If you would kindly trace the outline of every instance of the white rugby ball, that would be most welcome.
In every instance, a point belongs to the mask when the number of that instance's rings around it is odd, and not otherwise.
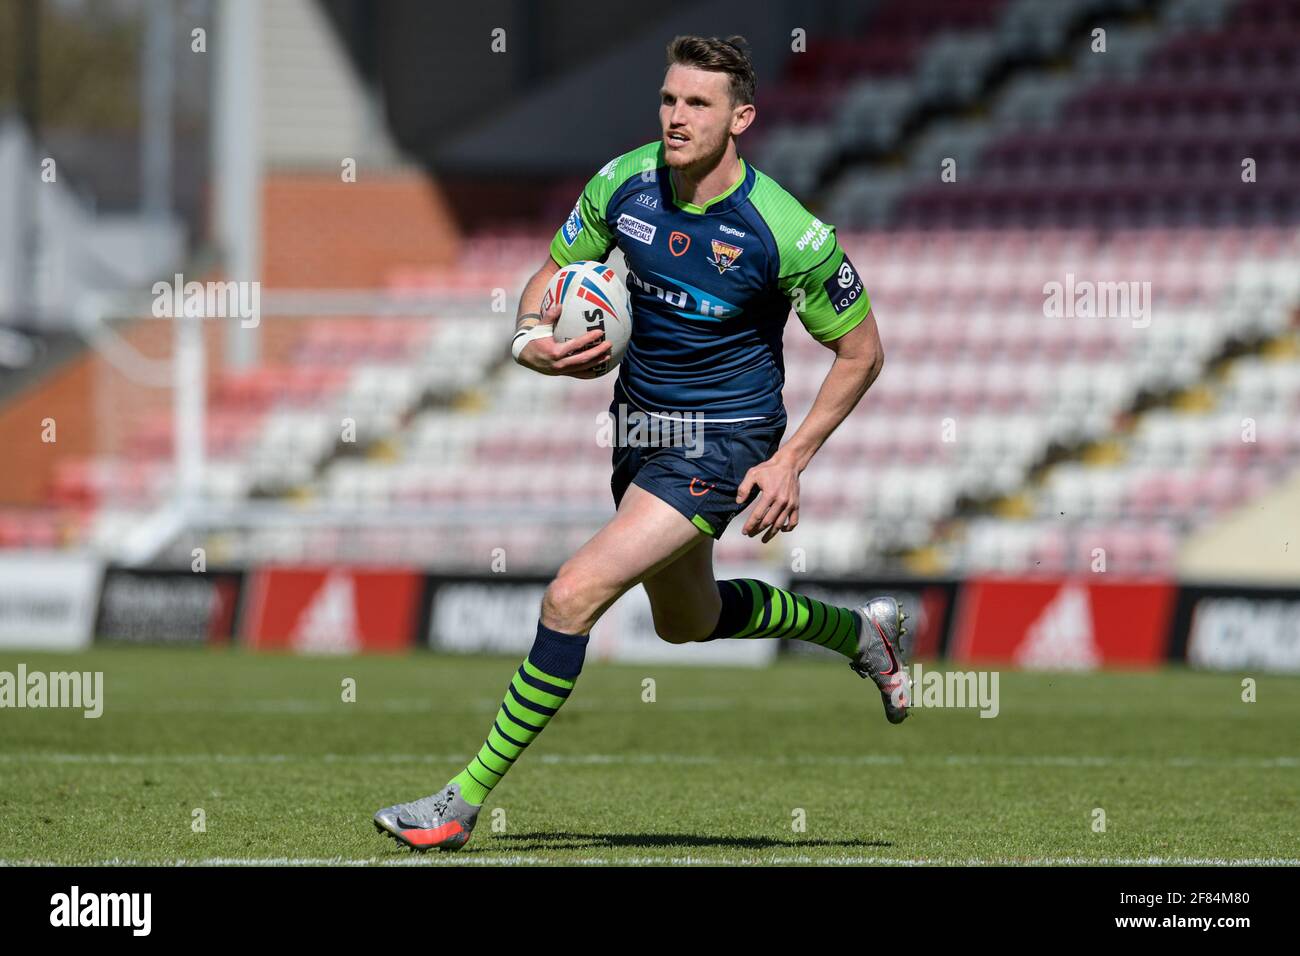
[[[555,300],[560,303],[562,311],[554,326],[553,336],[557,343],[567,342],[598,328],[612,345],[609,359],[592,369],[593,376],[603,375],[618,365],[626,351],[632,332],[631,316],[626,287],[612,267],[596,261],[584,260],[563,267],[554,276],[548,285],[541,304],[544,313]]]

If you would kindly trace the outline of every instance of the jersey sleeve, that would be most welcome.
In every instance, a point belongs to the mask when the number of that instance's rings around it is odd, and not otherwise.
[[[751,201],[769,229],[777,251],[779,288],[811,335],[819,342],[833,341],[855,328],[870,311],[871,305],[860,277],[839,244],[834,227],[812,215],[792,196],[769,177],[759,172],[751,196]]]
[[[578,261],[587,260],[604,261],[617,242],[605,219],[605,212],[614,189],[606,170],[602,169],[587,183],[569,216],[554,236],[550,248],[551,257],[562,267]]]
[[[807,330],[818,342],[829,342],[841,337],[861,323],[870,310],[871,304],[860,276],[836,240],[831,228],[831,250],[819,263],[805,270],[780,278],[781,288]]]
[[[657,140],[612,159],[595,174],[584,188],[572,212],[553,238],[550,249],[551,256],[561,267],[584,259],[604,262],[617,243],[617,237],[609,222],[609,209],[611,201],[620,188],[634,177],[640,177],[644,183],[655,182],[658,168],[663,165],[662,142]]]

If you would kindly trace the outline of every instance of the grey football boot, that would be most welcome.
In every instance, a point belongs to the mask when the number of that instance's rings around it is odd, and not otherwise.
[[[450,783],[437,793],[411,802],[381,809],[373,816],[376,829],[415,850],[424,851],[435,848],[443,850],[458,850],[468,841],[481,807],[470,804],[462,798],[459,784]]]
[[[859,650],[856,659],[850,662],[850,667],[863,678],[870,677],[879,688],[887,719],[894,724],[901,723],[908,715],[910,704],[911,680],[906,668],[907,664],[903,639],[907,632],[904,624],[908,616],[894,598],[883,596],[874,598],[854,610],[860,619]]]

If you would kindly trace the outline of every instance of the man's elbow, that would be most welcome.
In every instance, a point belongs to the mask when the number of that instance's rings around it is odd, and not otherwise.
[[[883,369],[884,359],[883,347],[877,342],[870,355],[867,367],[867,385],[870,386],[878,377]]]

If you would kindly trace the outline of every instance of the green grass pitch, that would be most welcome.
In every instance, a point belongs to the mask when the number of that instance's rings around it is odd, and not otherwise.
[[[885,722],[875,687],[830,661],[801,659],[758,670],[588,663],[571,699],[492,796],[469,843],[461,853],[414,854],[375,832],[370,816],[383,805],[425,796],[461,768],[482,740],[518,660],[413,654],[407,657],[303,658],[194,650],[107,647],[76,655],[0,653],[0,669],[104,671],[104,713],[98,720],[67,710],[0,709],[0,861],[8,863],[351,863],[432,865],[517,864],[983,863],[1008,864],[1290,862],[1300,859],[1300,679],[1256,674],[1258,701],[1242,702],[1241,675],[1172,671],[1086,675],[1001,673],[999,716],[981,720],[976,710],[920,710],[899,727]],[[342,701],[345,678],[356,681],[356,702]],[[642,700],[645,678],[655,679],[655,701]],[[1105,832],[1094,830],[1097,808],[1105,812]]]

